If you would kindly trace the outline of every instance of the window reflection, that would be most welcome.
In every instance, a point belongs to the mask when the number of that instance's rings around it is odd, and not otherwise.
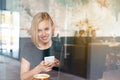
[[[14,12],[2,10],[0,12],[1,17],[0,32],[0,45],[1,43],[0,47],[0,51],[1,53],[0,54],[4,55],[17,59],[19,58],[19,12]]]

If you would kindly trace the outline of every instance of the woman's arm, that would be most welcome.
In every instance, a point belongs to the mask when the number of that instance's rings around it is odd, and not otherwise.
[[[26,59],[22,58],[21,63],[21,74],[20,72],[21,76],[21,80],[28,80],[26,79],[32,80],[32,77],[33,75],[38,73],[41,72],[40,68],[41,67],[37,66],[33,69],[30,71],[30,64]]]
[[[41,72],[47,72],[51,70],[52,70],[53,66],[53,63],[41,61],[40,64],[39,64],[34,68],[31,70],[30,69],[30,62],[23,58],[22,57],[21,66],[21,71],[20,76],[21,74],[21,80],[32,80],[33,76],[33,75],[37,74]]]

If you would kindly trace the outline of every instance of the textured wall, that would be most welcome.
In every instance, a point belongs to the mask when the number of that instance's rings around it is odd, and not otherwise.
[[[58,32],[60,35],[61,36],[73,36],[75,31],[79,31],[81,29],[85,29],[89,26],[84,25],[77,27],[76,26],[77,23],[86,19],[88,19],[89,23],[88,25],[93,26],[96,30],[97,28],[97,36],[120,36],[119,30],[120,22],[120,16],[119,12],[120,12],[119,0],[7,0],[7,9],[10,10],[15,10],[20,11],[21,17],[20,36],[23,37],[27,37],[29,36],[27,32],[31,24],[31,20],[34,15],[38,12],[41,11],[45,11],[49,12],[53,19],[56,24],[57,28],[56,26],[55,36]]]

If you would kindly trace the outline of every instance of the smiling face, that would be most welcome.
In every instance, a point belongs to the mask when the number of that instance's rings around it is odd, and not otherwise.
[[[46,48],[50,47],[51,44],[52,46],[52,36],[54,33],[54,29],[55,27],[53,22],[51,18],[47,12],[40,12],[36,14],[33,18],[31,25],[30,32],[32,41],[37,48],[45,49]]]
[[[51,41],[52,33],[52,27],[49,21],[50,20],[45,20],[41,21],[38,25],[38,31],[37,29],[38,33],[38,39],[40,44],[47,44]]]

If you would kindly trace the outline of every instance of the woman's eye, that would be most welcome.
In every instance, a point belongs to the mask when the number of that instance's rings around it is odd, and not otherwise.
[[[40,32],[42,31],[38,29],[38,32]]]
[[[44,29],[47,30],[49,30],[49,28]]]

